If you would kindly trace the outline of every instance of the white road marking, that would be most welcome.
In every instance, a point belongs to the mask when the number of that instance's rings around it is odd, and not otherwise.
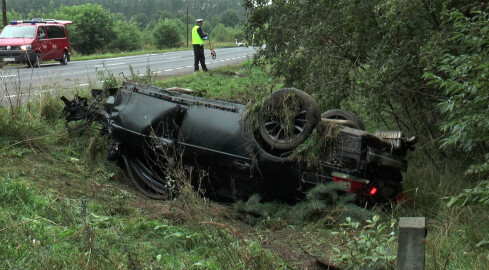
[[[127,63],[115,63],[113,64],[98,65],[94,67],[96,68],[101,67],[115,66],[120,65],[124,65]]]

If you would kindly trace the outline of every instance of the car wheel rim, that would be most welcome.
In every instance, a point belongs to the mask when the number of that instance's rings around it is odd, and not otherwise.
[[[285,117],[272,112],[274,111],[270,107],[265,111],[269,111],[268,112],[265,118],[264,124],[264,128],[268,137],[272,140],[278,143],[288,143],[293,141],[299,137],[305,130],[308,123],[306,119],[307,111],[301,107],[294,112],[290,112]],[[291,113],[295,115],[290,118]]]

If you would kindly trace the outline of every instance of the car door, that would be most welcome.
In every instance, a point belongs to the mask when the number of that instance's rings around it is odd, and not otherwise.
[[[46,56],[49,52],[50,48],[49,42],[47,38],[45,27],[40,25],[38,28],[37,39],[35,51],[40,51],[42,55],[42,59],[44,60]]]
[[[66,38],[64,29],[62,26],[54,25],[47,25],[46,28],[48,37],[48,41],[50,45],[51,48],[49,54],[49,59],[52,60],[57,60],[62,58],[63,51],[65,46],[64,45]]]

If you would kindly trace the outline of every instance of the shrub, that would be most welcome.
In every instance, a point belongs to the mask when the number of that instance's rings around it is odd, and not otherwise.
[[[178,24],[174,20],[166,19],[164,20],[160,20],[152,32],[155,40],[155,44],[158,49],[167,48],[173,48],[181,46],[181,38],[178,28],[179,30]]]

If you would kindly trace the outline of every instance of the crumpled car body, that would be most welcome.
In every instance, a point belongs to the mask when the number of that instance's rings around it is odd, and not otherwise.
[[[109,134],[111,143],[107,147],[107,158],[121,162],[128,171],[133,181],[140,190],[149,197],[160,199],[168,198],[177,190],[169,185],[165,170],[178,162],[199,170],[208,170],[208,191],[235,199],[246,197],[253,193],[258,193],[267,198],[288,200],[298,198],[309,188],[319,183],[334,181],[348,183],[349,191],[356,193],[358,197],[375,201],[383,201],[396,198],[402,191],[402,172],[407,169],[406,152],[414,147],[415,137],[407,138],[399,131],[382,131],[372,134],[365,131],[359,120],[346,111],[334,110],[332,115],[320,115],[316,104],[308,94],[296,89],[285,89],[274,92],[264,103],[260,110],[252,110],[247,105],[202,98],[174,88],[166,89],[141,84],[126,82],[121,87],[109,89],[104,97],[99,90],[96,96],[104,98],[103,107],[89,106],[86,101],[78,97],[72,101],[62,98],[66,105],[63,114],[67,122],[83,119],[101,124],[105,132]],[[314,160],[315,166],[311,166],[291,157],[296,149],[305,143],[320,126],[334,128],[334,137],[320,148],[330,152],[321,156],[325,159]],[[299,109],[284,109],[282,104],[287,104],[288,96],[298,97],[300,101],[292,104]]]

